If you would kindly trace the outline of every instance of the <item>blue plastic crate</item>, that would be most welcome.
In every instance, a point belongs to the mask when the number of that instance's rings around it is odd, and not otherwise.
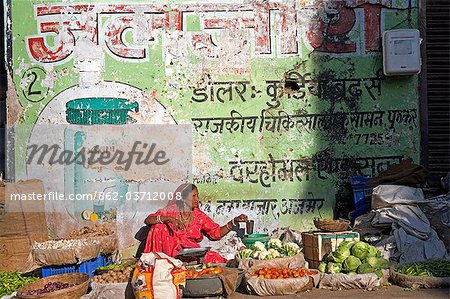
[[[83,273],[87,274],[92,278],[94,275],[94,271],[99,267],[105,266],[111,264],[111,260],[108,256],[101,255],[96,258],[86,261],[80,264],[75,264],[62,266],[42,267],[42,277],[46,277],[59,274],[72,273]]]
[[[350,181],[352,187],[354,198],[355,209],[357,210],[361,208],[366,207],[369,205],[368,210],[370,209],[371,197],[373,190],[375,186],[367,184],[367,181],[371,180],[373,178],[357,177],[352,177],[351,176]]]
[[[365,205],[363,205],[350,213],[350,219],[352,219],[352,220],[368,212],[371,208],[371,204],[369,203]]]

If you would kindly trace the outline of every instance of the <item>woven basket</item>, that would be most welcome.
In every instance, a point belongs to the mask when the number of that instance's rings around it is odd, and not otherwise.
[[[28,284],[24,286],[18,291],[17,296],[24,299],[78,299],[87,293],[89,281],[89,275],[80,273],[72,273],[68,274],[55,275],[40,279],[32,283]],[[41,289],[49,282],[75,283],[76,285],[72,287],[67,288],[53,292],[36,295],[26,295],[25,292],[32,290]]]
[[[335,232],[344,231],[348,229],[350,225],[350,221],[341,219],[339,220],[318,219],[317,219],[318,218],[314,219],[314,225],[315,225],[317,229],[324,231]]]

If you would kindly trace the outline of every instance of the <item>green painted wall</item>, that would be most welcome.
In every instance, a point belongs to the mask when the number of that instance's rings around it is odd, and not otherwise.
[[[297,228],[311,228],[313,217],[332,217],[337,193],[341,193],[349,177],[355,175],[374,176],[403,157],[419,160],[419,113],[418,76],[388,77],[382,76],[381,33],[388,29],[418,28],[418,9],[416,1],[386,0],[371,4],[359,0],[343,1],[288,1],[274,2],[226,1],[214,3],[207,1],[183,1],[155,2],[126,0],[111,2],[94,1],[79,3],[67,1],[61,4],[45,1],[12,1],[10,12],[12,23],[12,79],[16,89],[19,103],[13,98],[8,99],[10,118],[18,123],[65,122],[54,102],[76,98],[80,89],[91,90],[106,88],[102,80],[117,85],[116,94],[126,85],[159,102],[177,123],[192,123],[194,128],[194,181],[199,187],[205,210],[219,220],[241,211],[243,205],[253,205],[251,216],[258,219],[258,227],[269,229],[281,225],[290,225]],[[75,60],[82,64],[89,60],[88,67],[93,66],[92,74],[98,71],[101,77],[83,85]],[[16,153],[17,178],[24,170],[23,150]],[[11,112],[16,105],[20,103],[20,114]],[[143,115],[138,120],[145,123],[145,109],[141,109]],[[271,131],[272,121],[277,122]],[[58,98],[62,93],[66,99]]]

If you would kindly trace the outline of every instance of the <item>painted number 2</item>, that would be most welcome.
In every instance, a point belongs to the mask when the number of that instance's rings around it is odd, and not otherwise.
[[[33,90],[33,86],[38,78],[36,73],[33,70],[32,72],[27,74],[28,79],[29,78],[32,77],[31,82],[28,87],[28,95],[41,95],[42,93],[42,91],[40,90]]]
[[[32,67],[24,72],[21,83],[22,91],[24,96],[28,101],[33,102],[39,102],[45,99],[48,91],[48,87],[42,86],[42,82],[46,75],[45,71],[38,67]]]

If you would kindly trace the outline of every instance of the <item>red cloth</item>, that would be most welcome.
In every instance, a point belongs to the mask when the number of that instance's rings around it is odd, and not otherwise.
[[[150,229],[144,251],[144,253],[153,252],[162,252],[174,258],[182,248],[196,248],[200,247],[198,243],[202,241],[205,233],[211,240],[218,240],[221,238],[220,231],[220,225],[216,223],[208,216],[197,207],[192,210],[193,216],[190,225],[184,229],[177,230],[171,223],[159,224],[153,225]],[[179,220],[180,216],[178,207],[173,199],[166,207],[154,213],[149,216],[170,216]],[[217,253],[209,251],[204,259],[206,263],[226,262],[226,260]],[[187,187],[185,183],[178,188],[176,192],[180,192]]]

